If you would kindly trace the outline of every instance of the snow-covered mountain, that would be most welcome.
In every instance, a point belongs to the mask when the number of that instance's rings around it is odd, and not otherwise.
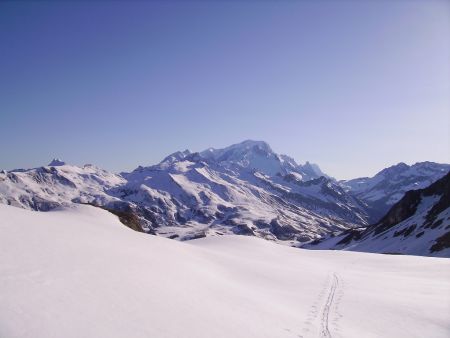
[[[132,219],[134,228],[140,227],[143,231],[179,239],[186,239],[230,233],[252,235],[296,245],[321,237],[326,234],[367,224],[364,204],[344,191],[333,179],[325,177],[318,166],[308,163],[299,166],[291,157],[275,154],[267,143],[259,141],[247,141],[222,149],[209,149],[202,152],[192,153],[188,150],[171,154],[159,164],[147,167],[139,167],[132,172],[116,175],[90,165],[79,167],[68,165],[59,160],[52,161],[49,166],[25,170],[18,170],[0,174],[0,202],[35,210],[49,210],[58,206],[74,203],[87,203],[102,207]]]
[[[207,160],[212,160],[224,167],[229,168],[243,168],[258,171],[266,175],[272,176],[278,174],[284,174],[295,173],[298,178],[305,181],[324,176],[329,177],[321,171],[318,165],[307,162],[303,165],[297,164],[295,160],[289,156],[276,154],[266,142],[248,140],[241,143],[235,144],[222,149],[218,149],[210,148],[200,153],[200,157]]]
[[[179,151],[168,156],[158,164],[146,167],[141,166],[129,173],[113,174],[92,165],[73,166],[55,158],[48,166],[31,169],[19,169],[0,173],[0,202],[29,209],[45,211],[75,203],[89,204],[101,207],[118,215],[123,223],[136,230],[182,240],[226,234],[239,234],[255,236],[296,246],[351,229],[366,227],[369,223],[369,212],[373,212],[377,203],[391,203],[409,186],[417,187],[440,175],[448,165],[440,165],[428,162],[412,166],[400,165],[385,169],[373,178],[339,182],[323,173],[317,165],[306,162],[303,166],[288,156],[275,153],[266,142],[250,140],[221,149],[211,148],[201,152]]]
[[[382,170],[373,177],[364,177],[340,182],[346,191],[359,198],[367,204],[371,223],[377,222],[381,217],[385,215],[389,208],[401,199],[407,191],[421,189],[426,187],[446,174],[450,169],[450,164],[442,164],[431,162],[420,162],[410,166],[404,163],[400,163]]]
[[[88,164],[82,167],[68,165],[59,160],[54,160],[47,166],[26,170],[22,169],[5,172],[0,172],[0,203],[11,205],[34,210],[47,211],[59,206],[66,205],[73,203],[90,203],[98,205],[108,205],[113,202],[120,202],[119,199],[109,194],[108,191],[112,188],[126,183],[123,177],[109,172],[92,165]]]
[[[389,253],[398,253],[420,255],[450,257],[450,173],[423,189],[408,191],[401,200],[397,202],[379,222],[366,228],[348,230],[338,236],[323,240],[310,247],[320,249],[341,249],[359,251]]]
[[[348,194],[333,180],[304,170],[304,166],[297,165],[294,160],[275,154],[265,142],[246,141],[218,151],[210,149],[200,153],[180,152],[171,155],[157,165],[148,167],[140,167],[130,173],[121,173],[128,183],[113,189],[113,195],[123,200],[134,203],[150,221],[147,225],[157,233],[174,238],[186,239],[228,233],[244,234],[295,243],[308,241],[330,232],[366,224],[364,205]],[[316,177],[306,182],[303,177]]]

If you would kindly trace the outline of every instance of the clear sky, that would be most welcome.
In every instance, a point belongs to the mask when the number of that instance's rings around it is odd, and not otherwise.
[[[276,152],[289,154],[302,164],[307,160],[318,163],[325,172],[340,179],[371,175],[385,167],[402,161],[408,163],[427,160],[450,163],[450,1],[393,1],[213,1],[143,2],[109,1],[42,2],[12,1],[0,2],[0,168],[33,167],[45,164],[55,156],[74,164],[92,163],[113,171],[131,170],[137,166],[154,164],[173,151],[188,149],[198,151],[210,147],[222,147],[248,139],[267,141]]]

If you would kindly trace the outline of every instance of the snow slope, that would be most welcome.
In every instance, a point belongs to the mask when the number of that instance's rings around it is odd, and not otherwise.
[[[367,224],[366,219],[365,205],[356,198],[348,194],[333,179],[323,176],[318,166],[308,163],[300,165],[286,155],[277,155],[266,142],[249,140],[221,149],[208,149],[199,153],[192,153],[187,150],[170,155],[157,165],[146,167],[139,167],[130,173],[121,173],[128,183],[113,190],[113,194],[123,200],[135,204],[150,221],[149,227],[156,233],[170,238],[189,239],[220,234],[245,234],[296,245],[315,239],[334,231],[343,230]]]
[[[443,164],[431,162],[419,162],[410,166],[404,163],[397,164],[382,170],[373,177],[364,177],[340,182],[344,189],[365,202],[369,207],[368,211],[371,217],[369,221],[372,223],[379,221],[381,217],[385,215],[389,208],[401,199],[407,191],[425,188],[446,174],[450,171],[450,164]]]
[[[378,255],[352,252],[303,250],[274,244],[254,237],[234,236],[211,237],[187,242],[179,242],[135,232],[121,225],[116,217],[105,211],[89,206],[81,206],[41,213],[0,204],[0,337],[66,337],[122,337],[358,337],[448,337],[450,325],[450,260],[437,258]]]
[[[114,187],[125,184],[125,180],[119,175],[114,174],[89,164],[82,167],[67,165],[63,162],[59,160],[53,160],[49,165],[37,168],[26,170],[15,170],[8,172],[0,172],[0,203],[12,205],[35,210],[47,211],[62,205],[69,205],[73,203],[91,203],[101,205],[107,205],[114,202],[120,202],[117,198],[108,194],[109,190]]]
[[[337,236],[323,239],[317,243],[315,242],[307,247],[319,249],[340,249],[369,252],[410,254],[443,257],[450,257],[450,173],[444,176],[426,188],[408,191],[401,200],[396,203],[380,221],[366,228],[348,230]]]
[[[331,178],[322,172],[318,165],[307,162],[303,165],[298,164],[294,159],[286,155],[276,154],[266,142],[262,141],[247,140],[221,149],[210,148],[199,153],[200,157],[207,160],[213,161],[227,168],[243,168],[257,171],[269,176],[273,176],[280,173],[282,174],[295,173],[304,181],[306,181],[324,176]]]
[[[305,182],[290,173],[285,175],[279,173],[273,176],[229,162],[225,164],[206,159],[197,154],[189,154],[185,157],[171,156],[158,165],[139,168],[130,173],[121,173],[128,183],[111,190],[112,194],[123,200],[134,204],[150,216],[151,228],[157,233],[171,238],[186,239],[228,233],[251,235],[296,244],[319,237],[332,231],[343,230],[365,224],[365,215],[363,207],[358,200],[347,194],[338,184],[324,177]]]

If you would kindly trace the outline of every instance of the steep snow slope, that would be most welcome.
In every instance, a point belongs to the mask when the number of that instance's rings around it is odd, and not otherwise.
[[[276,245],[259,239],[240,236],[223,236],[187,242],[179,242],[135,232],[121,225],[114,216],[97,208],[82,206],[70,209],[41,213],[0,205],[0,335],[7,338],[72,337],[135,337],[357,337],[448,337],[450,302],[450,259],[393,256],[331,251],[311,251]]]
[[[400,201],[395,204],[379,222],[366,228],[348,230],[338,236],[329,239],[325,239],[310,247],[321,249],[340,249],[371,252],[386,252],[446,257],[450,257],[450,173],[424,189],[408,191]]]
[[[425,188],[449,172],[450,168],[450,164],[442,164],[430,162],[420,162],[411,166],[401,163],[384,169],[371,178],[367,177],[359,178],[340,182],[346,191],[350,192],[355,196],[362,200],[369,206],[370,222],[377,222],[389,209],[393,205],[402,198],[407,191]]]

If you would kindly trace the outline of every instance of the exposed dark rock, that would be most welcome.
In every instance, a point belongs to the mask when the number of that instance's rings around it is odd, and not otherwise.
[[[430,228],[433,229],[434,229],[440,226],[443,222],[443,220],[441,219],[439,220],[438,220],[431,225]]]
[[[417,207],[421,201],[423,196],[441,195],[440,200],[431,208],[426,217],[425,228],[430,227],[438,214],[450,206],[450,172],[447,175],[435,182],[428,187],[424,189],[408,191],[400,201],[396,203],[382,219],[380,222],[372,226],[368,227],[367,232],[372,232],[376,235],[381,233],[389,229],[404,220],[414,215],[417,210]]]
[[[288,225],[284,225],[280,224],[278,220],[274,219],[273,219],[270,224],[270,229],[272,234],[277,238],[281,240],[292,240],[296,238],[297,233],[295,229]]]
[[[362,233],[365,229],[366,228],[359,228],[355,229],[351,229],[347,230],[342,233],[345,237],[336,244],[339,245],[344,245],[348,244],[353,241],[357,241],[357,240],[361,239]]]
[[[90,203],[89,204],[100,208],[110,212],[118,217],[121,223],[133,230],[140,232],[147,233],[155,235],[154,229],[149,228],[144,231],[143,222],[138,215],[138,212],[131,207],[130,205],[117,203],[118,204],[107,206],[100,206]]]
[[[426,232],[431,231],[435,239],[438,235],[433,229],[443,228],[450,229],[450,220],[447,218],[437,218],[441,213],[450,208],[450,171],[449,173],[426,188],[418,190],[408,191],[401,200],[396,203],[380,221],[363,229],[350,229],[338,234],[343,238],[333,248],[344,248],[351,244],[352,250],[358,250],[358,245],[363,252],[365,247],[362,243],[369,243],[372,241],[379,241],[382,248],[383,241],[393,237],[399,237],[398,248],[404,250],[410,241],[421,241]],[[441,251],[446,248],[450,247],[450,232],[448,232],[436,239],[429,249],[429,252],[423,252],[424,255],[435,252]],[[426,219],[419,224],[421,217],[414,217],[416,224],[412,224],[407,220],[413,216],[420,216],[417,214],[419,205],[422,208],[425,206],[430,209],[422,209],[421,214]],[[321,240],[310,243],[308,245],[318,245],[331,239],[329,237]],[[390,242],[390,247],[393,252],[386,252],[390,254],[397,254],[395,245]],[[427,197],[433,197],[429,199],[425,203],[433,202],[433,205],[421,204]],[[408,238],[409,242],[404,242],[402,238]]]
[[[431,246],[430,251],[431,253],[440,251],[447,248],[450,248],[450,232],[447,232],[442,236],[436,239],[435,243]]]
[[[373,229],[375,235],[379,234],[389,229],[404,220],[414,215],[421,200],[421,194],[420,190],[415,190],[413,191],[408,191],[401,200],[394,205],[389,211],[381,220],[378,224],[376,224],[373,228],[368,228],[368,232]]]
[[[233,227],[233,232],[240,235],[253,236],[255,235],[254,231],[246,224],[237,224],[234,229]]]
[[[182,238],[182,240],[191,240],[198,239],[206,237],[206,233],[203,231],[196,233],[187,235]]]
[[[270,228],[270,224],[268,223],[264,220],[257,220],[252,223],[258,228],[261,229],[265,229]]]
[[[416,226],[415,224],[408,227],[398,231],[395,231],[393,237],[397,237],[401,235],[405,236],[403,237],[408,237],[415,229],[417,225]]]
[[[422,231],[416,234],[416,238],[419,238],[424,235],[424,231]]]

